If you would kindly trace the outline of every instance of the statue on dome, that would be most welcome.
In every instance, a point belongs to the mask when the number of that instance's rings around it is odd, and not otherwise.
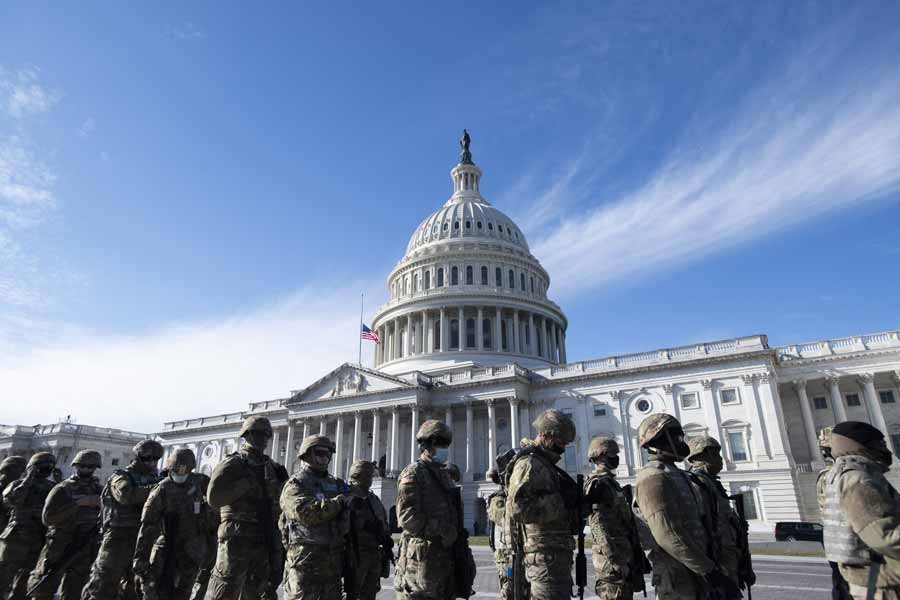
[[[461,149],[461,157],[460,162],[463,164],[473,164],[472,159],[471,153],[469,149],[470,143],[470,137],[466,129],[464,129],[463,134],[459,142]]]

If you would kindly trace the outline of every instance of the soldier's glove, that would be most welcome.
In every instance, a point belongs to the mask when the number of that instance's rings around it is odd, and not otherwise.
[[[720,569],[717,568],[706,574],[704,578],[709,588],[722,591],[726,597],[741,597],[742,593],[737,583],[723,573]]]

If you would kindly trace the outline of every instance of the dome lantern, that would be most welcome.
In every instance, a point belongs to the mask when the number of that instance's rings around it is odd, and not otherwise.
[[[479,189],[482,172],[474,163],[469,148],[471,140],[467,131],[464,128],[462,137],[460,141],[461,152],[460,161],[451,171],[451,176],[454,188],[454,192],[451,201],[455,199],[476,199],[482,202],[487,203],[480,195]]]

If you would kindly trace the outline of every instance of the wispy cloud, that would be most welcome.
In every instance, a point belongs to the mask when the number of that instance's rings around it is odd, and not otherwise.
[[[339,288],[318,281],[283,300],[254,310],[216,320],[174,324],[142,336],[114,337],[70,331],[54,343],[39,345],[23,355],[0,355],[0,374],[4,397],[18,400],[4,406],[3,419],[18,423],[44,423],[70,413],[82,422],[156,432],[163,421],[243,410],[248,402],[285,397],[289,391],[306,385],[344,362],[355,362],[358,342],[358,286]],[[363,361],[371,364],[371,343],[365,343]],[[372,286],[374,292],[380,293],[380,286]]]
[[[8,72],[0,67],[0,93],[3,97],[2,107],[7,114],[15,119],[49,111],[59,98],[59,94],[41,84],[40,79],[40,72],[37,68],[29,67],[13,72]]]
[[[92,117],[88,117],[81,125],[78,130],[78,135],[81,137],[87,137],[91,135],[95,129],[96,125],[95,121]]]
[[[591,289],[610,281],[634,276],[669,265],[695,259],[847,207],[878,199],[900,188],[900,107],[900,81],[891,65],[838,61],[843,45],[830,44],[831,52],[817,44],[795,58],[783,72],[747,95],[724,125],[699,118],[655,172],[630,192],[610,202],[571,212],[556,225],[532,230],[533,250],[554,278],[555,293],[565,295]],[[590,160],[574,160],[576,175],[565,171],[552,188],[558,196],[583,193],[569,188],[569,180],[578,180],[578,171],[590,169]]]
[[[205,39],[206,33],[191,22],[186,22],[181,24],[175,25],[170,24],[166,28],[166,34],[175,39],[186,41],[196,41]]]

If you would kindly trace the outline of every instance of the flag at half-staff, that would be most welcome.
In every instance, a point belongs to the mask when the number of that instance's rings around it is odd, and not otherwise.
[[[377,333],[364,324],[361,324],[361,339],[370,340],[380,344],[380,339]]]

